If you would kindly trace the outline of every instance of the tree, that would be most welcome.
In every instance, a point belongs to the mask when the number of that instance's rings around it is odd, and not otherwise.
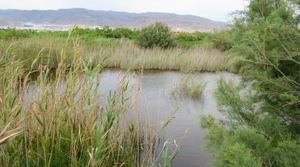
[[[245,15],[237,19],[232,32],[234,42],[232,47],[231,52],[241,57],[238,67],[242,75],[242,81],[240,85],[235,87],[221,79],[216,95],[218,103],[219,109],[225,113],[228,117],[228,121],[224,124],[218,122],[207,118],[204,125],[210,129],[209,139],[212,147],[216,149],[217,161],[217,166],[229,166],[225,163],[236,164],[246,164],[246,166],[270,166],[281,167],[300,166],[300,161],[298,157],[300,154],[300,58],[300,32],[296,20],[297,16],[287,1],[283,0],[252,0]],[[244,150],[243,154],[239,152],[237,148]],[[238,158],[242,154],[244,159]],[[254,165],[248,162],[253,162]]]

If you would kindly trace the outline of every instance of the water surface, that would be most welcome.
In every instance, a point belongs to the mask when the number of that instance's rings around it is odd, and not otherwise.
[[[158,124],[160,124],[166,120],[174,112],[175,117],[165,130],[162,137],[166,140],[176,140],[180,147],[180,152],[176,157],[173,164],[174,167],[202,167],[209,166],[213,158],[211,154],[203,150],[205,134],[207,134],[206,130],[201,128],[199,116],[202,115],[211,115],[218,119],[222,119],[224,116],[217,110],[214,92],[217,86],[217,81],[222,77],[227,80],[238,81],[238,76],[233,74],[224,72],[214,73],[207,73],[185,74],[177,72],[144,72],[143,74],[139,73],[133,73],[129,74],[130,87],[138,87],[140,88],[137,105],[138,111],[148,119],[151,119]],[[172,92],[175,86],[184,75],[188,75],[193,78],[207,83],[201,99],[195,99],[188,97],[180,97],[174,98]],[[113,91],[121,80],[125,75],[125,73],[118,70],[107,70],[102,74],[101,87],[101,93],[104,98],[108,95],[109,91]]]
[[[210,115],[218,119],[224,119],[224,116],[219,112],[218,112],[214,95],[218,80],[223,77],[224,79],[229,80],[238,81],[239,77],[233,74],[224,72],[212,73],[204,73],[186,74],[178,72],[167,72],[149,71],[141,73],[126,73],[119,70],[106,70],[101,74],[100,89],[101,102],[105,102],[110,91],[116,90],[120,85],[121,80],[126,76],[128,77],[130,86],[129,95],[136,96],[136,100],[135,109],[140,116],[159,126],[173,114],[174,118],[168,126],[164,130],[161,136],[162,141],[171,140],[171,141],[176,140],[180,148],[180,150],[173,163],[173,167],[205,167],[210,165],[213,159],[213,155],[204,150],[205,138],[207,131],[200,126],[200,115]],[[205,89],[201,98],[194,99],[190,97],[175,97],[172,93],[176,84],[187,75],[192,78],[206,83]],[[24,99],[27,101],[32,98],[39,98],[38,93],[41,88],[31,85],[25,95]],[[65,81],[62,81],[57,91],[62,91],[65,84]],[[131,93],[138,89],[137,93]]]

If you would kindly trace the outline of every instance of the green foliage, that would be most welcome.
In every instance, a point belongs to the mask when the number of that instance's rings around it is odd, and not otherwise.
[[[216,95],[220,111],[224,112],[229,117],[225,124],[214,122],[215,126],[207,126],[210,130],[209,139],[211,143],[220,143],[217,145],[209,144],[216,152],[217,157],[216,166],[247,166],[296,167],[300,166],[299,158],[295,158],[299,155],[300,141],[300,107],[299,103],[300,99],[300,32],[296,20],[297,16],[286,2],[282,0],[251,0],[247,12],[236,20],[235,24],[230,36],[232,43],[231,54],[240,55],[240,60],[236,66],[243,76],[240,85],[236,86],[231,82],[220,81]],[[219,138],[213,136],[223,136]]]
[[[0,30],[0,40],[14,40],[28,38],[37,38],[35,37],[44,38],[59,38],[64,40],[70,37],[80,39],[80,41],[85,43],[90,46],[93,47],[99,43],[99,41],[106,43],[108,45],[113,45],[117,39],[127,39],[139,43],[141,38],[140,37],[141,31],[133,29],[125,28],[112,28],[108,27],[91,29],[92,28],[85,28],[75,27],[69,31],[44,31],[26,30],[8,29],[4,29]],[[167,45],[162,42],[159,42],[160,43],[166,47],[176,46],[182,48],[194,48],[209,45],[213,42],[215,48],[218,48],[224,50],[228,50],[229,46],[227,37],[222,37],[221,33],[206,33],[198,32],[188,33],[186,32],[174,33],[168,30],[168,34],[171,36],[167,36],[166,41],[170,40]],[[159,46],[152,46],[155,47],[161,47]],[[161,39],[163,41],[166,39]]]
[[[232,144],[223,145],[225,146],[221,147],[216,157],[217,159],[217,166],[224,167],[260,167],[262,166],[261,161],[257,160],[251,152],[251,150],[246,148],[243,144],[235,143],[230,143]]]
[[[174,40],[173,35],[169,27],[161,23],[156,23],[154,24],[149,26],[142,29],[139,34],[138,44],[142,47],[147,48],[155,48],[153,47],[166,48],[173,47],[174,45]]]
[[[6,40],[10,39],[14,39],[27,38],[31,37],[36,34],[36,32],[31,30],[18,30],[11,28],[7,29],[0,29],[0,39]]]
[[[115,34],[114,37],[115,38],[122,38],[135,39],[133,40],[137,39],[138,35],[137,31],[132,30],[127,28],[117,28],[113,30],[114,34]]]
[[[138,36],[138,32],[136,30],[132,30],[128,28],[118,28],[114,29],[107,27],[102,28],[104,29],[95,28],[97,29],[82,28],[76,27],[71,30],[71,35],[87,42],[91,41],[90,43],[94,42],[98,38],[117,39],[126,38],[132,40],[136,40]],[[67,31],[42,31],[40,32],[32,30],[20,30],[14,29],[8,28],[10,29],[4,29],[0,30],[0,39],[8,40],[13,39],[18,39],[36,37],[45,37],[60,38],[64,38],[64,39],[68,38],[69,32]]]
[[[230,33],[232,32],[228,31],[220,31],[222,32],[217,32],[210,34],[209,38],[213,45],[213,47],[220,49],[223,51],[225,51],[231,49],[233,44],[232,43],[231,35]]]
[[[187,33],[183,33],[185,32],[176,34],[175,41],[176,39],[176,44],[177,46],[187,48],[199,46],[204,43],[207,39],[207,34],[201,32]]]
[[[114,29],[107,27],[102,28],[104,29],[95,28],[97,29],[86,29],[75,27],[72,31],[72,33],[73,35],[89,39],[94,38],[100,37],[105,38],[113,38],[118,39],[123,38],[132,39],[136,39],[137,37],[137,31],[129,29],[130,28],[118,28]]]
[[[207,144],[208,148],[216,150],[216,157],[215,166],[226,167],[230,166],[231,167],[237,167],[241,166],[246,167],[260,167],[262,163],[261,160],[259,160],[248,146],[254,147],[258,147],[261,145],[254,145],[257,143],[256,136],[252,136],[256,133],[249,133],[243,134],[242,129],[237,129],[237,133],[232,132],[228,132],[223,125],[217,122],[211,117],[203,117],[201,123],[204,128],[209,128],[209,134],[207,137],[208,142]],[[250,139],[246,138],[251,135]],[[261,148],[262,149],[265,147]]]

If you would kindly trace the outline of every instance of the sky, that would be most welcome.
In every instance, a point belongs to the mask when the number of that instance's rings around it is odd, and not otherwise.
[[[182,14],[188,14],[200,16],[219,21],[228,21],[232,18],[231,14],[236,11],[241,10],[245,8],[247,4],[247,0],[0,0],[0,9],[24,9],[29,10],[34,9],[38,9],[42,10],[47,9],[55,9],[78,8],[83,8],[97,10],[104,10],[119,11],[140,13],[147,12],[162,12]]]

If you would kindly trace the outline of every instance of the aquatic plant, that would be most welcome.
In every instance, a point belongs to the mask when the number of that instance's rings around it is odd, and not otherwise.
[[[24,59],[20,59],[12,47],[1,53],[0,60],[0,127],[0,166],[89,166],[136,166],[140,165],[149,166],[154,158],[154,152],[159,133],[154,129],[143,124],[136,120],[127,119],[126,115],[131,111],[130,102],[127,97],[128,82],[125,78],[115,92],[110,92],[106,106],[99,96],[99,86],[101,79],[102,64],[91,66],[92,61],[84,61],[78,52],[78,41],[74,41],[73,45],[68,47],[72,48],[72,52],[63,48],[57,58],[57,62],[54,72],[49,60],[44,60],[43,49],[36,55],[30,55],[32,59],[30,67]],[[68,57],[67,51],[74,53],[73,57]]]
[[[190,76],[184,76],[176,83],[172,93],[175,96],[189,96],[193,98],[199,98],[201,97],[206,85],[206,83],[199,81],[198,81]]]

